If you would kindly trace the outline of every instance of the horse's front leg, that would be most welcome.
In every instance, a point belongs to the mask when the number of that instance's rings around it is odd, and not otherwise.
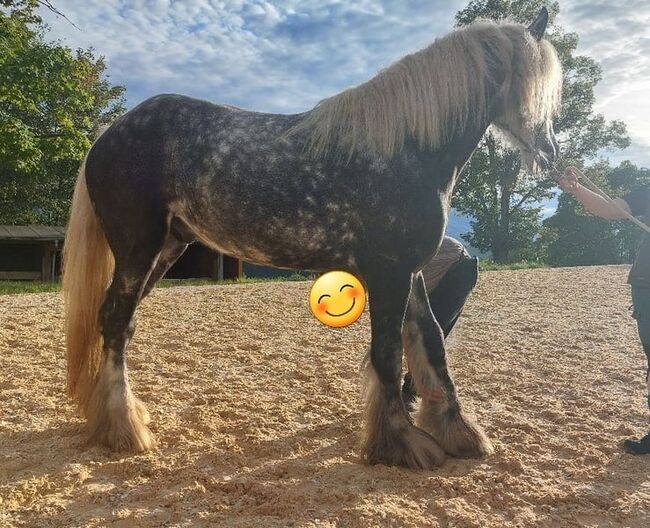
[[[418,393],[423,400],[416,416],[416,423],[432,435],[448,454],[461,457],[481,457],[492,453],[492,446],[481,428],[467,417],[463,412],[447,367],[443,334],[430,308],[422,275],[418,273],[414,277],[403,329],[403,341],[410,370]],[[442,399],[437,395],[442,394]]]
[[[430,435],[413,425],[403,403],[400,390],[402,352],[401,333],[403,318],[409,295],[411,278],[409,270],[387,270],[383,273],[375,270],[370,276],[366,275],[369,290],[371,326],[371,349],[365,365],[365,425],[362,455],[365,461],[370,464],[398,465],[418,469],[429,469],[442,465],[445,453]]]

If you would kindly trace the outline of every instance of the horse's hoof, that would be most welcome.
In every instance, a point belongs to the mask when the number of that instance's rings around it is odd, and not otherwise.
[[[144,403],[134,397],[130,389],[123,390],[119,386],[99,383],[94,390],[88,408],[87,419],[87,429],[90,443],[103,445],[114,451],[121,451],[144,452],[153,448],[155,444],[153,435],[147,426],[150,420],[149,414]]]
[[[431,469],[441,466],[445,459],[445,452],[429,434],[413,425],[405,411],[401,395],[391,387],[380,384],[375,371],[368,362],[364,360],[365,366],[364,389],[366,400],[366,410],[362,448],[362,460],[368,464],[382,464],[394,466],[401,466],[413,469]]]
[[[415,469],[430,470],[441,466],[445,459],[445,452],[430,435],[415,426],[410,425],[397,431],[387,431],[379,434],[365,445],[362,451],[362,458],[368,465],[382,464],[392,466],[400,466]]]
[[[464,414],[459,407],[449,408],[441,412],[433,406],[421,408],[417,418],[418,425],[428,432],[449,455],[462,458],[481,458],[491,455],[494,450],[490,441],[480,426]]]
[[[108,422],[102,424],[98,424],[94,421],[88,423],[89,433],[89,442],[105,446],[114,451],[146,452],[153,448],[155,444],[153,435],[147,426],[140,418],[136,412],[132,412],[125,415],[113,415]]]

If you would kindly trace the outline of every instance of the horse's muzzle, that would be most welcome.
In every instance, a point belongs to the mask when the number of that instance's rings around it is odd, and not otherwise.
[[[538,138],[537,145],[537,149],[536,161],[540,168],[545,171],[552,168],[559,155],[559,145],[552,130],[547,134],[545,134]]]

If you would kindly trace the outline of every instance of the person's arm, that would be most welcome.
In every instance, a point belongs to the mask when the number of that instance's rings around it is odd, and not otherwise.
[[[631,213],[631,209],[626,201],[617,197],[610,202],[605,199],[605,198],[581,185],[578,181],[578,172],[576,168],[572,167],[568,167],[561,178],[558,182],[560,186],[563,190],[572,194],[585,208],[590,213],[601,218],[611,220],[627,218],[621,210]]]

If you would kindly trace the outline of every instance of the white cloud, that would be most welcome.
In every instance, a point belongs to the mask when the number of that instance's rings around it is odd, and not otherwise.
[[[88,0],[80,10],[75,0],[59,0],[56,6],[82,30],[78,31],[64,20],[43,12],[52,29],[52,35],[72,47],[94,47],[99,55],[106,55],[112,82],[127,85],[128,102],[132,105],[151,95],[163,92],[178,92],[264,111],[292,112],[308,109],[321,99],[370,77],[379,69],[406,53],[420,48],[451,29],[454,13],[464,2],[437,0],[426,2],[382,2],[371,0],[348,2],[337,0],[312,1],[288,0],[284,2],[196,0],[178,2],[164,1],[116,1]]]
[[[641,167],[650,167],[650,142],[645,137],[641,137],[631,134],[631,144],[627,149],[607,153],[605,157],[609,158],[611,164],[614,165],[620,164],[623,160],[629,160]]]
[[[625,0],[614,2],[607,0],[573,0],[561,3],[562,10],[558,23],[570,31],[576,32],[579,36],[578,52],[592,57],[601,64],[603,79],[596,88],[596,110],[603,113],[608,119],[620,119],[627,123],[633,145],[624,151],[609,155],[612,162],[630,159],[640,165],[650,166],[650,5],[647,0]]]
[[[129,106],[155,94],[165,92],[177,92],[263,111],[294,112],[306,110],[323,98],[369,78],[380,68],[386,66],[404,54],[418,49],[452,29],[454,13],[467,4],[466,0],[393,1],[365,0],[286,0],[282,2],[263,0],[85,0],[57,0],[56,4],[80,29],[46,11],[41,11],[52,28],[51,36],[62,40],[71,47],[95,47],[97,54],[106,56],[112,82],[126,85]],[[580,36],[579,51],[597,59],[603,68],[603,79],[597,88],[597,109],[611,119],[624,119],[635,141],[624,155],[643,165],[650,165],[650,81],[650,2],[646,0],[562,0],[559,23]]]

